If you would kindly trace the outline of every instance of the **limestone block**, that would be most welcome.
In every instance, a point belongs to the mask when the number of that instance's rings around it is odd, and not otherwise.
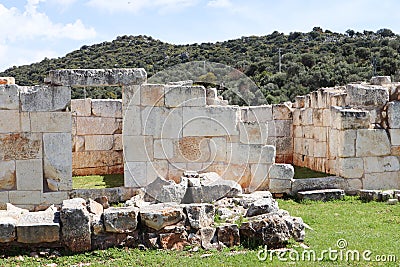
[[[112,149],[118,151],[122,151],[123,149],[123,141],[122,134],[114,134],[113,137],[113,145]]]
[[[314,145],[314,157],[326,158],[327,154],[327,143],[325,142],[315,142]]]
[[[399,146],[400,144],[400,129],[389,129],[389,132],[391,141],[391,145],[394,146]]]
[[[319,89],[317,92],[317,107],[320,108],[326,108],[330,102],[329,98],[328,97],[328,92],[325,91],[325,89]]]
[[[85,137],[83,136],[76,136],[76,134],[73,138],[74,148],[75,149],[74,152],[80,152],[85,151]]]
[[[156,84],[143,84],[140,91],[141,95],[140,97],[142,106],[164,106],[165,104],[164,98],[165,94],[165,90],[164,85]]]
[[[271,137],[267,139],[267,145],[272,145],[276,147],[276,154],[279,155],[279,154],[282,155],[283,154],[288,155],[293,153],[293,138],[289,137]]]
[[[214,137],[209,139],[209,144],[211,156],[210,157],[210,162],[222,162],[226,161],[227,157],[227,141],[225,137]]]
[[[18,86],[14,85],[0,85],[0,110],[19,110],[19,91]]]
[[[124,111],[123,118],[123,131],[122,131],[124,135],[132,135],[137,136],[142,135],[142,129],[141,110],[139,106],[131,106],[130,108]]]
[[[356,146],[356,157],[373,156],[383,156],[391,154],[390,143],[387,133],[384,129],[362,129],[357,131]]]
[[[303,126],[303,137],[307,139],[314,139],[314,137],[315,127],[311,126]]]
[[[229,162],[234,164],[253,163],[274,163],[275,158],[276,154],[276,147],[269,145],[261,146],[263,145],[253,145],[237,144],[233,143],[228,149],[232,149],[231,158]],[[228,151],[228,155],[230,154]]]
[[[313,157],[314,155],[314,151],[315,143],[313,139],[304,139],[303,142],[303,154],[309,156]]]
[[[41,192],[39,191],[25,191],[20,190],[16,191],[9,191],[9,199],[10,203],[12,203],[16,205],[25,205],[40,204],[41,200]]]
[[[147,185],[148,184],[147,179],[147,166],[146,162],[130,162],[128,161],[124,163],[124,186],[127,187],[143,187]]]
[[[91,232],[90,215],[86,207],[86,201],[81,198],[73,198],[75,199],[64,200],[62,206],[60,213],[60,218],[62,226],[62,236],[64,245],[71,251],[76,252],[87,251],[91,249]]]
[[[20,119],[21,131],[24,132],[31,132],[31,128],[30,113],[28,112],[20,112]]]
[[[241,118],[243,122],[268,122],[273,120],[272,111],[272,106],[270,105],[263,105],[261,106],[250,106],[245,108],[241,108],[242,112],[242,114]]]
[[[263,123],[253,122],[239,122],[239,130],[240,142],[244,144],[265,144],[268,136],[268,131],[267,124]]]
[[[400,128],[400,101],[391,101],[393,102],[389,102],[387,106],[387,112],[388,124],[390,128]]]
[[[24,191],[32,190],[36,190],[43,191],[43,169],[42,160],[38,159],[31,159],[29,160],[16,160],[16,172],[17,186],[17,190],[26,190]],[[26,203],[17,203],[20,204],[26,204]],[[28,204],[32,203],[27,203]]]
[[[338,166],[339,174],[341,177],[348,178],[360,178],[363,176],[364,172],[364,168],[363,159],[361,158],[339,158],[338,161]]]
[[[400,184],[400,181],[399,172],[383,172],[379,173],[365,174],[365,176],[363,180],[363,189],[372,189],[379,190],[388,189],[399,188]]]
[[[215,209],[214,205],[205,203],[200,203],[202,204],[188,204],[184,206],[184,211],[187,216],[190,226],[194,229],[200,229],[206,227],[210,227],[213,223],[214,221]]]
[[[338,154],[339,135],[339,130],[333,129],[329,129],[328,135],[329,135],[329,146],[328,157],[331,159],[335,159]]]
[[[72,156],[70,148],[72,146],[71,141],[71,134],[67,133],[47,133],[43,135],[43,165],[44,179],[46,180],[50,190],[55,191],[72,190]]]
[[[323,110],[321,109],[313,109],[313,125],[316,126],[323,126]]]
[[[32,112],[30,114],[31,122],[31,126],[32,132],[51,132],[58,133],[67,132],[71,132],[72,126],[72,120],[70,112]],[[78,129],[81,127],[78,125]]]
[[[206,106],[206,92],[204,86],[167,86],[165,89],[165,106],[169,108],[186,106],[187,107],[202,107]]]
[[[84,99],[72,99],[71,102],[71,111],[74,116],[91,116],[92,110],[92,99],[88,98]]]
[[[327,127],[331,127],[331,113],[330,109],[323,109],[322,116],[322,126]]]
[[[184,214],[182,209],[179,205],[171,203],[159,203],[161,204],[156,204],[140,207],[140,214],[141,222],[146,226],[156,230],[159,230],[167,226],[175,224],[180,221],[184,218]]]
[[[326,142],[327,140],[327,128],[325,127],[314,127],[313,130],[313,137],[314,137],[316,141],[321,142]]]
[[[296,138],[302,138],[303,136],[303,127],[301,126],[294,126],[293,129],[293,136]]]
[[[357,131],[355,130],[347,130],[343,131],[339,131],[338,134],[338,142],[336,146],[337,148],[339,158],[340,157],[355,157],[355,152],[356,152],[355,148],[356,142],[356,137]]]
[[[304,108],[306,109],[301,109],[301,115],[300,113],[301,123],[303,125],[313,125],[313,109],[309,108]]]
[[[142,111],[141,117],[142,121],[142,131],[144,135],[151,135],[156,138],[179,138],[182,134],[182,108],[177,108],[171,109],[163,107],[145,107]]]
[[[141,68],[127,69],[129,68],[124,69],[120,68],[120,69],[114,68],[116,69],[69,69],[51,70],[48,74],[44,82],[55,85],[74,86],[97,86],[120,85],[138,85],[146,82],[147,78],[147,74],[145,70]]]
[[[114,99],[93,99],[92,102],[92,113],[94,116],[103,117],[122,118],[122,100]]]
[[[16,189],[16,176],[15,161],[0,161],[0,190],[7,190]]]
[[[389,76],[375,76],[371,78],[370,83],[373,85],[384,85],[391,84],[391,77]]]
[[[74,155],[72,165],[73,169],[85,167],[89,168],[93,168],[105,166],[112,166],[119,165],[123,163],[123,155],[122,151],[87,151],[83,152],[75,152]]]
[[[303,139],[301,138],[294,138],[293,140],[294,144],[293,145],[294,149],[294,153],[300,154],[304,154],[303,148],[304,144],[303,143]]]
[[[370,118],[370,113],[365,110],[351,109],[333,108],[331,110],[331,119],[332,123],[335,128],[340,130],[351,129],[362,129],[369,128]]]
[[[298,108],[304,108],[305,104],[305,96],[296,96],[295,99],[295,107]]]
[[[40,159],[42,156],[42,135],[35,133],[14,133],[12,134],[0,135],[0,160],[11,160],[34,159]]]
[[[71,97],[71,88],[63,86],[34,86],[32,87],[20,87],[20,91],[21,111],[27,112],[60,111],[64,110],[70,105]]]
[[[15,78],[13,77],[0,77],[0,85],[11,85],[15,84]]]
[[[183,107],[183,136],[215,136],[238,135],[237,122],[240,115],[238,107],[232,106],[208,106],[204,108],[200,107]]]
[[[166,178],[168,175],[168,161],[166,160],[155,160],[151,162],[147,162],[147,181],[146,179],[147,184],[151,183],[152,182],[158,177]]]
[[[272,193],[283,193],[290,194],[291,192],[291,187],[292,183],[290,179],[274,179],[270,178],[269,181],[269,191]]]
[[[0,110],[0,133],[5,133],[20,132],[21,130],[20,119],[20,115],[18,110]]]
[[[389,93],[387,88],[380,86],[367,86],[359,84],[350,84],[346,86],[346,94],[347,92],[346,100],[346,104],[352,106],[376,106],[383,107],[389,99]]]
[[[41,194],[41,200],[40,204],[43,205],[58,205],[62,204],[63,200],[69,199],[68,192],[64,191],[61,192],[46,192]]]
[[[120,233],[130,233],[135,231],[137,227],[139,209],[135,207],[132,206],[128,207],[112,207],[105,209],[103,214],[104,218],[104,222],[105,228],[107,232]]]
[[[106,150],[111,150],[113,149],[114,141],[113,135],[86,135],[85,138],[85,150],[87,151]]]
[[[389,156],[385,157],[364,157],[364,165],[365,173],[369,173],[388,172],[393,172],[398,171],[400,170],[400,166],[398,158],[395,156]]]
[[[292,113],[289,107],[285,104],[278,104],[272,106],[273,119],[276,120],[292,120]]]
[[[144,162],[153,160],[154,156],[153,148],[154,148],[153,142],[153,138],[150,136],[124,136],[124,149],[123,149],[125,156],[125,160],[128,161]]]
[[[100,133],[106,135],[114,134],[117,130],[119,126],[117,120],[114,118],[92,117],[77,117],[77,134],[80,135],[96,135]]]
[[[314,109],[317,108],[318,108],[318,101],[317,97],[318,97],[317,91],[314,91],[309,93],[310,99],[310,107]]]
[[[173,158],[174,154],[174,147],[172,139],[155,139],[154,142],[154,158],[157,159],[169,159]]]
[[[6,243],[14,241],[16,238],[16,228],[17,220],[11,217],[6,216],[2,215],[1,217],[0,215],[0,243]]]
[[[291,120],[275,120],[273,121],[268,123],[268,136],[271,137],[278,136],[282,137],[287,136],[292,136],[293,127],[292,122]]]
[[[296,126],[300,126],[302,123],[302,118],[301,113],[302,115],[301,109],[295,109],[292,114],[293,114],[293,125]]]
[[[49,208],[45,211],[34,212],[30,212],[22,215],[18,222],[16,226],[17,234],[17,241],[21,243],[30,244],[44,243],[48,243],[55,242],[60,240],[60,225],[56,215],[58,213],[56,208],[54,206]]]
[[[253,192],[259,190],[267,190],[268,188],[269,183],[268,178],[268,174],[271,164],[252,164],[250,165],[251,175],[251,179],[250,183],[248,187],[249,192]]]
[[[282,179],[291,180],[294,176],[294,169],[292,165],[288,164],[272,164],[269,170],[269,179]]]

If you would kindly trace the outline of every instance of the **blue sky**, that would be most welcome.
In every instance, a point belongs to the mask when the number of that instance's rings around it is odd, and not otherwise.
[[[295,31],[309,32],[315,26],[343,33],[349,28],[358,31],[369,30],[376,31],[382,28],[390,28],[396,33],[400,33],[400,17],[397,13],[400,8],[400,1],[390,0],[373,1],[369,0],[338,0],[330,1],[312,0],[306,1],[284,0],[280,1],[262,0],[151,0],[0,0],[0,71],[10,67],[37,62],[46,57],[51,58],[60,57],[82,46],[112,40],[121,35],[148,35],[166,42],[178,44],[222,41],[252,35],[265,35],[277,31],[287,33]]]

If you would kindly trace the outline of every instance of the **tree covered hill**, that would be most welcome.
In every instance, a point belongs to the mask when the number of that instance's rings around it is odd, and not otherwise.
[[[268,35],[258,37],[252,36],[221,42],[184,45],[169,44],[146,36],[121,36],[110,42],[105,42],[89,46],[85,46],[62,57],[54,59],[45,59],[39,63],[11,68],[1,73],[0,76],[14,76],[19,85],[29,85],[40,84],[49,70],[64,68],[125,68],[141,67],[146,69],[149,77],[158,72],[177,64],[193,61],[208,61],[220,63],[233,67],[243,72],[257,84],[268,103],[275,103],[294,99],[295,95],[301,95],[322,87],[341,85],[354,81],[362,81],[369,80],[372,75],[389,75],[396,81],[400,79],[400,35],[396,35],[390,29],[382,29],[375,32],[370,31],[358,32],[349,29],[344,33],[335,33],[315,26],[309,33],[293,32],[287,35],[276,31]],[[86,96],[94,98],[111,98],[120,97],[119,89],[114,87],[114,91],[88,90]],[[73,98],[83,97],[83,91],[78,89],[73,92]]]

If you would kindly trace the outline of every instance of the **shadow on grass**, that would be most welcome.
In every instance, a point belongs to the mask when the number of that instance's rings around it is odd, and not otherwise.
[[[105,175],[103,176],[103,180],[105,184],[105,188],[111,188],[124,186],[124,178],[123,174],[108,174],[110,175]]]

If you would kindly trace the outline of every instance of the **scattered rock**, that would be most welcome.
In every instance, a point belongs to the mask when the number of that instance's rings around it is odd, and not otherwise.
[[[298,198],[301,200],[326,201],[335,200],[339,200],[344,198],[344,190],[338,189],[323,189],[321,190],[301,191],[297,193]]]
[[[87,202],[87,208],[89,212],[93,214],[100,215],[103,213],[103,205],[89,198],[89,200]]]
[[[265,214],[278,211],[279,210],[278,203],[272,198],[262,198],[258,200],[251,204],[246,213],[246,217],[251,217],[263,214]]]
[[[223,224],[225,225],[218,226],[217,229],[217,233],[218,241],[229,247],[236,246],[240,244],[240,237],[238,225],[234,224]]]
[[[216,228],[212,227],[206,227],[200,229],[201,243],[202,248],[208,250],[211,249],[216,248],[217,239],[216,232]]]
[[[184,211],[187,216],[188,221],[190,225],[193,229],[197,229],[211,226],[213,224],[214,220],[215,213],[215,209],[214,205],[210,204],[204,204],[206,203],[202,204],[188,204],[184,206]]]
[[[181,207],[175,203],[161,203],[140,207],[140,218],[142,223],[146,226],[156,230],[159,230],[165,227],[165,226],[172,225],[184,219],[184,215],[183,211]]]
[[[180,184],[177,184],[173,183],[169,185],[164,185],[161,189],[161,191],[156,197],[157,202],[165,203],[168,202],[174,202],[180,204],[186,193],[186,191],[188,187],[188,182],[187,178],[183,177],[182,176]]]
[[[163,186],[167,186],[173,184],[171,183],[175,183],[172,181],[168,181],[160,177],[157,177],[155,180],[144,188],[145,196],[144,195],[144,200],[150,202],[154,201],[158,195],[161,191],[163,187]]]
[[[94,201],[95,201],[103,206],[103,209],[106,209],[110,207],[109,203],[108,198],[107,196],[100,196],[102,197],[95,198]]]
[[[111,207],[105,210],[103,214],[105,228],[107,232],[122,233],[129,233],[135,231],[137,227],[139,209],[131,206],[132,207]]]
[[[191,244],[187,241],[187,234],[188,233],[185,232],[181,233],[172,233],[160,234],[160,242],[162,249],[178,250],[180,251],[184,249],[186,245],[187,246]]]
[[[398,203],[398,199],[388,199],[387,202],[387,204],[392,205],[396,205]]]

